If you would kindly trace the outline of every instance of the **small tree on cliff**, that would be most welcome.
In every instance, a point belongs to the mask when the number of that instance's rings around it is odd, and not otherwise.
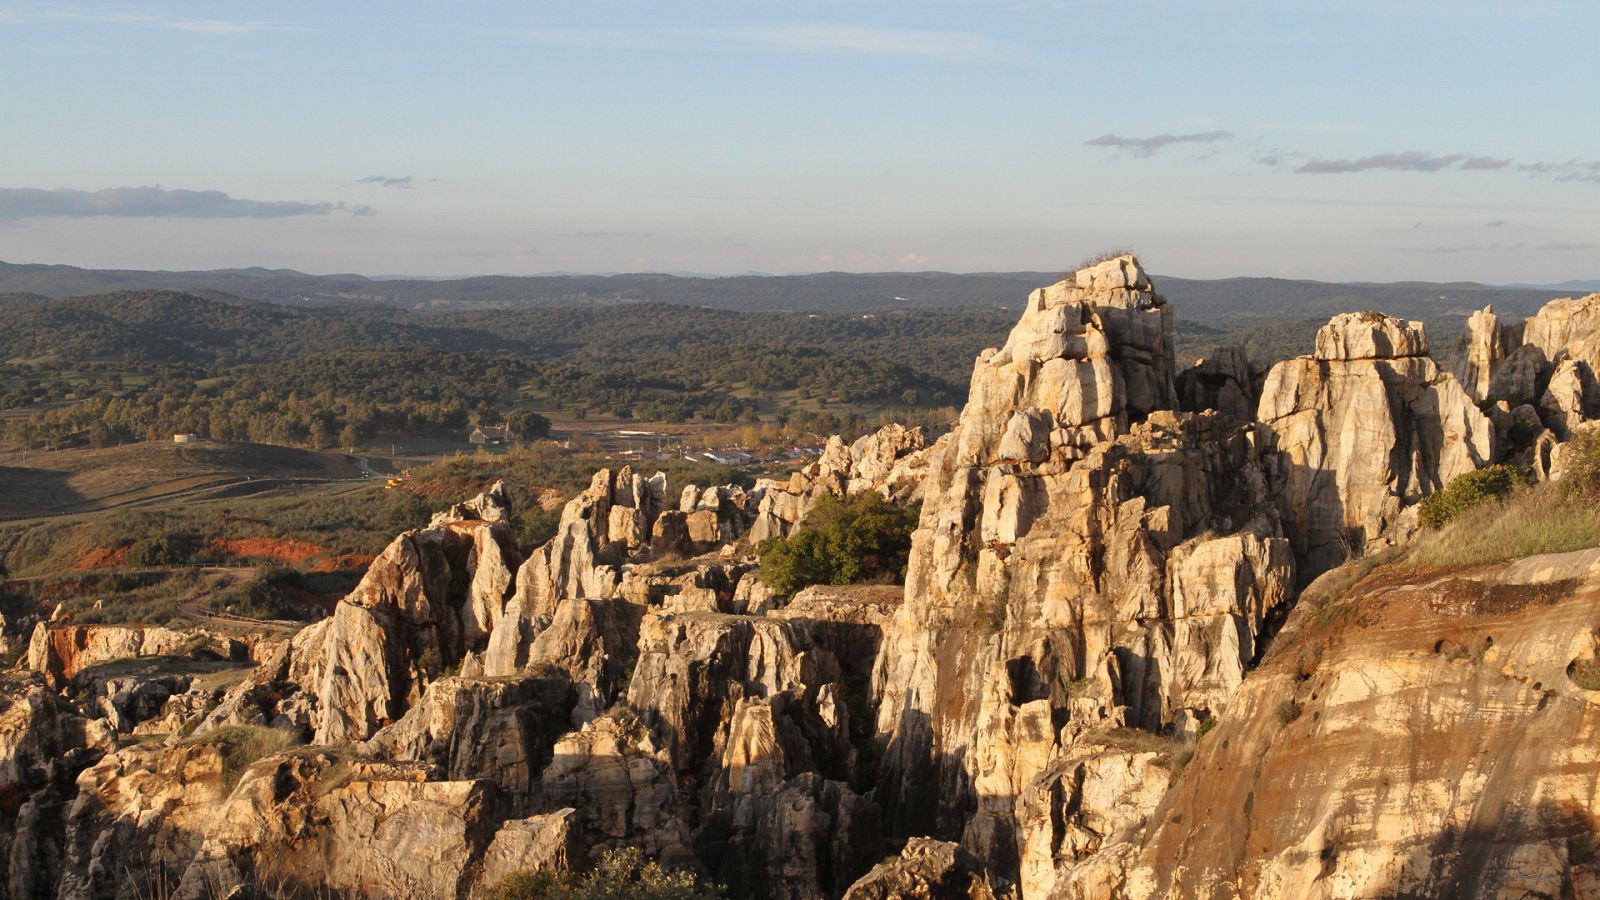
[[[846,500],[828,496],[822,497],[790,537],[764,540],[758,547],[761,580],[778,593],[788,594],[812,584],[847,584],[903,577],[918,513],[913,509],[892,505],[874,491]]]

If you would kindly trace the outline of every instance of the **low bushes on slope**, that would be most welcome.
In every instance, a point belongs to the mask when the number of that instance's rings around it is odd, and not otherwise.
[[[1452,481],[1443,489],[1423,499],[1420,506],[1420,521],[1425,527],[1436,529],[1443,527],[1463,514],[1484,504],[1507,497],[1518,487],[1531,485],[1534,481],[1532,473],[1523,468],[1506,465],[1495,465],[1461,475]]]
[[[767,539],[757,549],[761,565],[759,578],[776,592],[786,594],[816,584],[847,584],[903,577],[917,517],[916,510],[893,505],[873,491],[847,500],[824,496],[789,537]]]
[[[1566,473],[1561,481],[1533,486],[1515,486],[1501,499],[1490,498],[1453,516],[1444,527],[1426,533],[1415,545],[1410,559],[1421,566],[1450,567],[1496,562],[1545,553],[1564,552],[1600,546],[1600,461],[1600,437],[1590,433],[1574,440],[1567,450]]]
[[[483,896],[489,900],[606,900],[610,898],[632,898],[636,900],[714,900],[722,895],[718,889],[701,887],[690,872],[667,870],[654,861],[647,861],[639,848],[606,851],[590,872],[581,877],[543,872],[527,872],[510,875],[486,891]]]

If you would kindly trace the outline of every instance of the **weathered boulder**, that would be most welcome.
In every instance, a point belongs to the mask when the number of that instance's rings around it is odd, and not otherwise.
[[[1257,416],[1264,428],[1273,487],[1306,579],[1360,552],[1396,525],[1403,507],[1441,488],[1457,476],[1494,461],[1493,427],[1455,380],[1421,353],[1427,346],[1419,326],[1376,314],[1353,314],[1337,317],[1319,332],[1316,355],[1279,362],[1269,373]]]
[[[532,872],[565,873],[581,868],[585,860],[584,842],[574,809],[566,808],[557,811],[504,822],[495,833],[494,837],[483,855],[478,885],[484,888],[493,888],[509,876]]]
[[[108,755],[78,776],[76,796],[66,815],[61,875],[54,894],[60,900],[88,900],[102,897],[135,900],[176,884],[199,849],[209,825],[231,786],[223,783],[223,748],[213,744],[181,744],[170,747],[129,747]]]
[[[1551,299],[1538,313],[1523,322],[1518,336],[1522,345],[1538,348],[1551,366],[1565,357],[1587,363],[1591,370],[1600,370],[1600,292],[1580,298]]]
[[[476,496],[435,514],[430,521],[429,527],[437,527],[459,521],[479,521],[500,524],[510,524],[512,507],[508,488],[503,481],[496,481],[490,488]]]
[[[539,774],[550,764],[554,742],[568,730],[574,690],[566,678],[507,676],[495,678],[448,677],[433,682],[421,699],[400,720],[379,730],[372,738],[360,745],[361,752],[374,758],[430,763],[449,780],[489,779],[515,802],[527,804],[537,792]]]
[[[646,727],[625,710],[617,716],[602,716],[563,736],[554,747],[552,762],[541,777],[546,799],[555,805],[575,808],[575,824],[581,828],[591,855],[620,846],[638,846],[651,856],[673,866],[695,865],[684,811],[680,809],[676,780],[668,753],[656,744]]]
[[[844,896],[845,900],[987,900],[994,897],[982,873],[982,863],[963,851],[958,844],[918,837],[909,840],[900,855],[881,862],[849,887]]]
[[[252,765],[212,819],[203,843],[184,874],[173,896],[193,900],[225,893],[237,887],[285,892],[339,891],[364,896],[399,896],[453,900],[466,894],[476,875],[472,868],[494,836],[495,823],[489,812],[492,787],[486,781],[429,781],[427,766],[363,762],[323,752],[301,752],[268,757]]]
[[[1553,432],[1558,440],[1570,440],[1575,426],[1582,422],[1600,419],[1600,384],[1587,362],[1573,358],[1565,358],[1557,365],[1539,402],[1542,423]]]
[[[1320,360],[1384,360],[1426,356],[1429,350],[1423,322],[1403,320],[1380,313],[1367,311],[1334,315],[1317,333],[1313,358]]]

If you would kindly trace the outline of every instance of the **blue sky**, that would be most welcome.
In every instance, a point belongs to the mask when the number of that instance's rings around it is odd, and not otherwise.
[[[955,0],[511,3],[169,3],[78,5],[0,1],[0,260],[109,267],[201,268],[260,265],[326,272],[435,275],[567,271],[1057,270],[1107,246],[1134,246],[1155,271],[1188,276],[1271,275],[1332,279],[1550,282],[1600,276],[1600,6],[1590,2],[959,2]]]

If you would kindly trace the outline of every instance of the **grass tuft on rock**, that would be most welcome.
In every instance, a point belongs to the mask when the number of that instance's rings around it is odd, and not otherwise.
[[[1441,529],[1422,535],[1409,557],[1414,564],[1430,568],[1454,568],[1516,559],[1540,554],[1566,552],[1600,546],[1600,505],[1584,492],[1573,490],[1559,482],[1515,490],[1507,499],[1490,502],[1463,513]]]
[[[296,737],[289,731],[256,725],[227,725],[188,739],[187,743],[219,745],[222,753],[222,782],[225,791],[231,792],[249,766],[258,760],[298,745]]]

